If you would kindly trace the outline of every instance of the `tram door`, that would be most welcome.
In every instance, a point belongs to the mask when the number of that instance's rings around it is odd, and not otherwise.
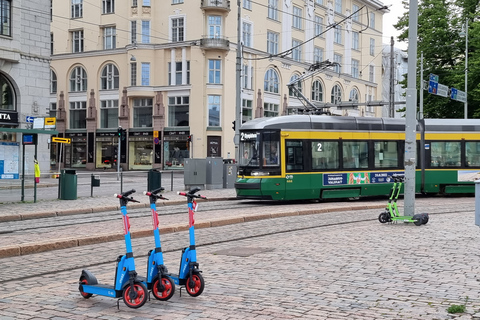
[[[286,188],[285,199],[311,199],[312,197],[313,191],[311,187],[311,175],[306,173],[306,160],[307,149],[304,140],[286,140],[285,147],[286,175]]]

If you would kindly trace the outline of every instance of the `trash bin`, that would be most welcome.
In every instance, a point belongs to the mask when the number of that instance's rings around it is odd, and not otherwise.
[[[72,170],[70,169],[68,170],[63,170],[61,171],[60,180],[60,199],[63,200],[76,200],[77,198],[77,179],[76,170]]]
[[[152,191],[161,187],[161,172],[157,169],[151,169],[148,171],[147,186],[147,191]]]

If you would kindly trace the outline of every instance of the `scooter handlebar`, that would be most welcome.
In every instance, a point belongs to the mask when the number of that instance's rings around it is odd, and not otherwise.
[[[177,192],[178,195],[187,196],[185,197],[199,198],[207,200],[207,197],[206,196],[198,195],[194,194],[190,192],[189,193],[183,192],[179,192],[181,191]]]

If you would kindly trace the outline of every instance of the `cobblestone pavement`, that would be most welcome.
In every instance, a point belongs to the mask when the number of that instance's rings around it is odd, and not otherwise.
[[[114,273],[114,259],[125,250],[123,242],[118,241],[0,259],[3,278],[0,282],[0,319],[289,319],[480,319],[480,305],[478,276],[480,260],[476,252],[480,251],[479,230],[474,223],[474,198],[420,198],[416,203],[417,212],[430,212],[429,223],[418,227],[411,224],[380,224],[377,219],[379,209],[352,210],[287,216],[270,219],[253,219],[247,222],[197,229],[197,254],[206,284],[205,292],[197,298],[189,297],[183,290],[181,298],[179,291],[167,302],[152,300],[140,309],[129,309],[121,302],[118,310],[115,299],[97,296],[84,300],[78,292],[78,278],[83,267],[88,267],[102,283],[111,283]],[[185,230],[162,235],[162,246],[165,250],[165,262],[171,272],[177,272],[180,249],[188,244],[188,235]],[[151,236],[133,239],[138,274],[145,274],[146,254],[153,244]],[[455,316],[447,313],[448,306],[466,304],[466,312]],[[353,202],[344,202],[345,210]]]

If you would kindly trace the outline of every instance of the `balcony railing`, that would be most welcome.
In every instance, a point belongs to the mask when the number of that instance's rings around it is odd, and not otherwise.
[[[230,11],[230,0],[202,0],[201,3],[201,7],[203,10],[212,9],[222,10],[226,11]]]
[[[215,37],[215,38],[204,36],[200,41],[200,47],[204,49],[228,50],[229,50],[229,43],[230,43],[228,39],[220,37]]]

